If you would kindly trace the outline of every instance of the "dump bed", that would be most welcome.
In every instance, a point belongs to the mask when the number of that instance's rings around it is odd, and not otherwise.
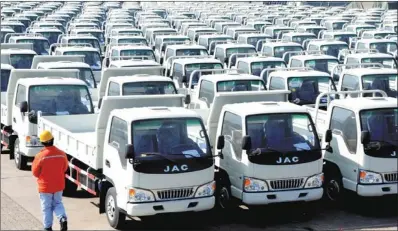
[[[2,92],[1,97],[1,123],[5,125],[11,125],[12,123],[11,119],[12,115],[13,99],[15,93],[18,80],[25,78],[31,78],[54,77],[75,78],[79,78],[79,71],[74,69],[70,69],[66,70],[64,69],[50,70],[16,69],[12,69],[11,71],[7,89],[7,92]]]
[[[183,107],[183,95],[146,95],[144,96],[105,96],[98,114],[81,115],[45,116],[38,116],[38,133],[44,130],[48,130],[54,135],[54,144],[62,150],[73,157],[78,159],[87,165],[95,169],[102,169],[102,164],[103,150],[105,139],[105,133],[108,125],[108,121],[111,111],[118,109],[140,107],[151,107],[155,106],[172,107]]]

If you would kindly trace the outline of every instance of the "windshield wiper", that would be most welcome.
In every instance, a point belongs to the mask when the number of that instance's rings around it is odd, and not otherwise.
[[[398,145],[387,141],[377,140],[371,140],[369,143],[369,144],[375,142],[379,143],[380,147],[382,145],[380,144],[385,144],[393,146],[397,146]],[[398,140],[394,140],[394,141],[398,141]]]
[[[167,161],[174,163],[178,163],[175,160],[171,159],[160,153],[152,152],[147,152],[149,153],[144,153],[140,154],[139,158],[140,156],[141,158],[147,156],[157,156],[161,157],[166,160],[169,160]],[[140,164],[140,161],[138,160],[136,160],[136,164]]]
[[[261,151],[264,150],[266,150],[274,152],[278,152],[276,153],[281,154],[283,155],[284,153],[278,150],[268,147],[264,148],[258,148],[253,151],[249,154],[247,155],[251,157],[253,156],[257,156],[262,154],[266,152]]]

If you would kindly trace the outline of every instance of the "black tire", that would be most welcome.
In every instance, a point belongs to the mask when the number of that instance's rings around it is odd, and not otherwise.
[[[25,170],[27,169],[27,165],[28,159],[26,156],[22,155],[19,149],[19,138],[17,138],[14,143],[13,148],[14,159],[15,165],[19,170]]]
[[[125,224],[126,216],[124,213],[120,212],[120,211],[117,205],[116,192],[116,188],[112,187],[108,189],[105,200],[105,210],[108,221],[111,227],[112,227],[118,230],[122,229]]]
[[[332,170],[325,173],[324,193],[324,197],[330,204],[331,205],[336,206],[340,206],[342,202],[344,194],[344,189],[342,181],[342,177],[340,173],[336,170]]]
[[[66,178],[65,179],[65,190],[64,188],[63,194],[67,196],[71,196],[75,194],[77,190],[78,187],[77,184],[73,183],[73,182]]]
[[[231,188],[229,183],[221,180],[217,187],[216,192],[216,206],[214,206],[218,209],[224,210],[228,210],[228,211],[234,208],[233,199],[231,192]]]

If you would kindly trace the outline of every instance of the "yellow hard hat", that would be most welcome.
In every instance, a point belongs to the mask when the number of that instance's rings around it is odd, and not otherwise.
[[[44,143],[49,141],[53,139],[53,137],[50,131],[45,130],[40,134],[39,139],[40,137],[40,142],[44,142]]]

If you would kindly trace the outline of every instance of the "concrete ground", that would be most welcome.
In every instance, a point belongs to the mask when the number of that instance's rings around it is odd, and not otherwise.
[[[140,220],[127,220],[126,225],[126,230],[186,230],[190,229],[199,230],[217,230],[221,231],[256,230],[380,230],[397,230],[397,213],[387,211],[398,208],[397,202],[387,204],[378,206],[361,202],[362,207],[357,209],[355,205],[347,205],[348,209],[339,210],[322,208],[310,222],[303,222],[295,221],[294,214],[290,209],[284,210],[269,208],[263,208],[248,210],[241,209],[235,213],[215,214],[215,211],[196,214],[170,215],[147,218]],[[9,160],[7,154],[1,154],[1,230],[36,230],[41,229],[41,222],[42,218],[39,199],[35,180],[30,171],[20,171],[15,168],[14,162]],[[111,230],[104,215],[98,214],[98,208],[94,205],[98,202],[98,198],[93,198],[84,192],[80,192],[73,198],[63,197],[68,216],[69,230]],[[54,221],[54,230],[59,229],[58,222]],[[363,215],[362,212],[370,212],[370,214]]]

